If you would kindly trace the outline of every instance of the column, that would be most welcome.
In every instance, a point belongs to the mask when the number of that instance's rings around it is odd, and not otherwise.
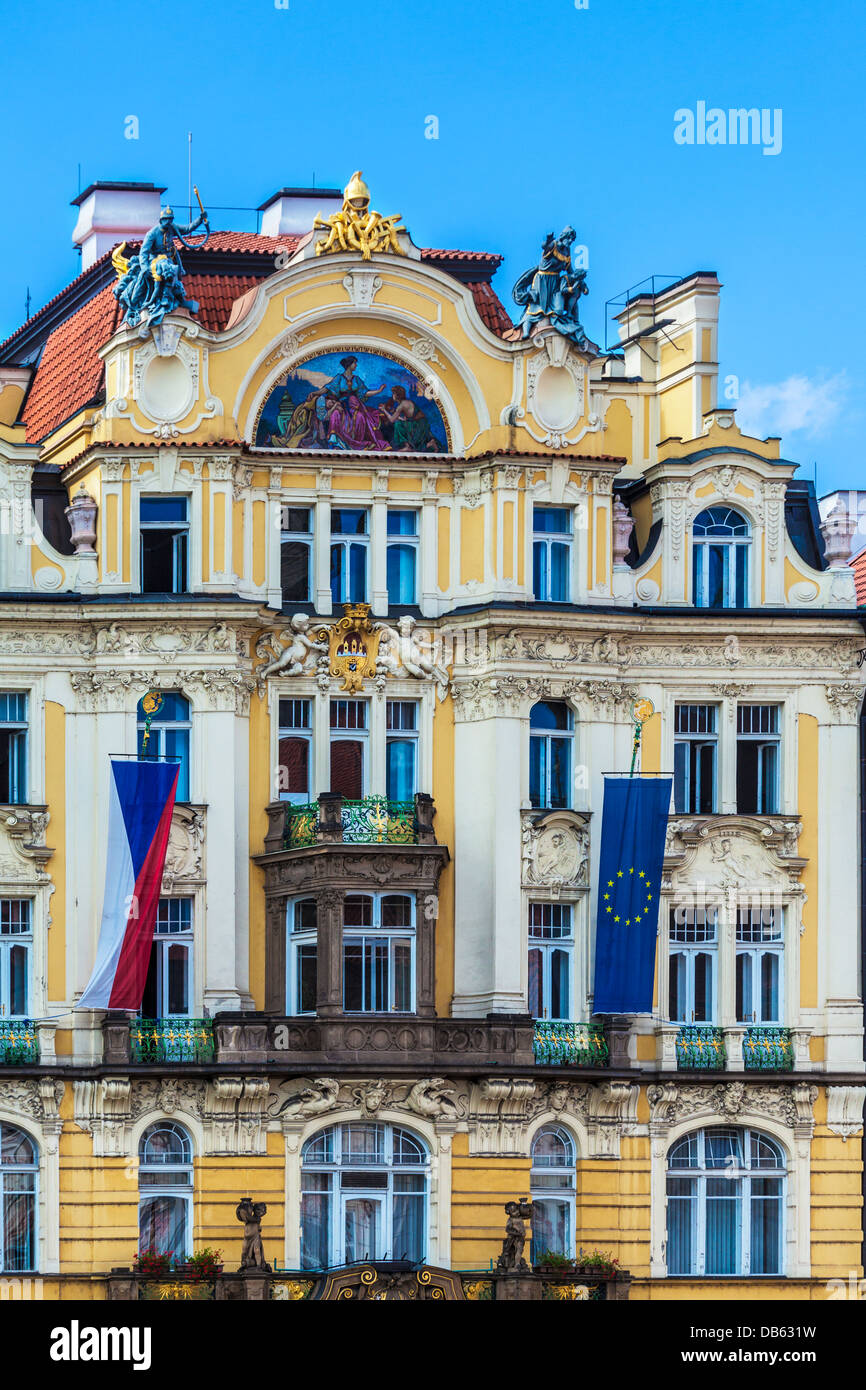
[[[388,616],[387,567],[387,470],[378,469],[374,479],[374,495],[371,509],[370,572],[370,586],[371,606],[373,614],[377,616]]]
[[[317,1015],[322,1018],[332,1018],[341,1015],[343,1010],[342,953],[343,914],[343,890],[328,888],[317,894]]]
[[[320,470],[319,480],[320,486],[327,491],[317,493],[315,509],[314,577],[314,595],[316,612],[324,616],[331,615],[332,603],[330,583],[331,494],[330,489],[331,470]]]

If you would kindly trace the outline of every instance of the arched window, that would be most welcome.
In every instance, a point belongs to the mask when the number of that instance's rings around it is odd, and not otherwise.
[[[572,804],[572,780],[573,712],[564,701],[540,701],[532,706],[530,713],[530,799],[532,807],[550,809],[570,808]]]
[[[155,758],[162,757],[179,762],[179,774],[176,795],[176,802],[189,802],[190,792],[189,762],[190,758],[190,737],[191,723],[189,702],[182,694],[170,692],[161,692],[162,703],[151,719],[149,739],[145,756]],[[146,696],[137,705],[137,744],[138,756],[142,757],[143,742],[146,728],[146,713],[143,706]]]
[[[536,1133],[531,1147],[532,1262],[536,1264],[547,1251],[574,1257],[575,1252],[576,1148],[572,1135],[562,1126],[547,1124]]]
[[[690,1133],[675,1143],[668,1155],[667,1192],[667,1263],[669,1275],[726,1276],[775,1275],[783,1274],[785,1158],[777,1142],[756,1130],[716,1127]]]
[[[309,1139],[302,1150],[301,1263],[304,1269],[329,1268],[358,1261],[390,1259],[420,1263],[426,1256],[429,1176],[429,1154],[422,1140],[406,1129],[381,1123],[352,1122],[331,1126]]]
[[[33,1140],[22,1131],[7,1123],[0,1123],[0,1273],[33,1271],[37,1265],[36,1202],[38,1171],[38,1150]]]
[[[193,1172],[191,1139],[185,1129],[175,1122],[161,1120],[149,1126],[142,1135],[139,1146],[139,1247],[141,1252],[152,1251],[182,1259],[191,1253]]]
[[[723,505],[703,510],[693,521],[693,603],[699,608],[740,608],[748,606],[749,586],[748,563],[751,540],[749,524],[740,513]]]

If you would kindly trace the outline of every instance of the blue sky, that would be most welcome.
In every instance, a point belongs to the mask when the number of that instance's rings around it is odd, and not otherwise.
[[[817,474],[819,492],[861,485],[866,369],[853,349],[866,211],[863,140],[866,5],[850,0],[590,0],[583,10],[572,0],[327,0],[211,0],[208,5],[152,0],[145,12],[105,2],[25,4],[4,0],[1,170],[6,212],[0,223],[0,337],[21,322],[28,285],[35,309],[78,272],[70,198],[95,178],[147,179],[166,184],[175,207],[187,201],[187,131],[193,131],[193,174],[207,205],[253,208],[282,185],[340,185],[361,166],[380,212],[401,212],[417,244],[498,250],[507,256],[494,284],[510,309],[513,280],[533,261],[544,233],[571,221],[589,252],[589,297],[583,300],[585,325],[603,343],[605,301],[649,275],[716,269],[723,283],[720,336],[721,375],[738,378],[740,423],[760,434],[783,433],[783,452]],[[782,151],[768,156],[757,145],[677,144],[674,112],[707,108],[753,107],[782,112]],[[254,212],[212,212],[212,225],[255,230]],[[139,118],[139,139],[123,138],[128,115]],[[425,139],[425,118],[438,117],[439,139]]]

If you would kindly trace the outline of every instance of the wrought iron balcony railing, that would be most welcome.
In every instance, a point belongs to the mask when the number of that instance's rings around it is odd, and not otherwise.
[[[15,1065],[39,1062],[39,1041],[35,1021],[27,1019],[4,1020],[0,1019],[0,1064]]]
[[[789,1028],[762,1025],[747,1028],[743,1037],[743,1051],[744,1069],[766,1071],[792,1071],[794,1066],[794,1052],[792,1032]]]
[[[394,801],[382,796],[370,796],[357,801],[327,794],[313,802],[286,806],[283,848],[290,849],[308,847],[323,841],[334,841],[351,844],[417,844],[432,840],[432,823],[419,816],[419,801],[428,802],[429,798],[416,797],[414,801]]]
[[[601,1025],[555,1021],[536,1020],[533,1047],[536,1063],[581,1066],[606,1066],[609,1060],[609,1046]]]
[[[722,1028],[711,1025],[686,1025],[681,1028],[676,1038],[676,1047],[678,1067],[684,1070],[724,1070],[726,1062],[726,1052]]]
[[[212,1019],[195,1018],[170,1018],[150,1019],[141,1018],[132,1021],[130,1025],[130,1059],[135,1062],[203,1062],[212,1061],[215,1055]]]

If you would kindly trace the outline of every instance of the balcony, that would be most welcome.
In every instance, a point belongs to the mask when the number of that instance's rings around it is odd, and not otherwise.
[[[726,1068],[726,1053],[723,1029],[712,1025],[687,1025],[680,1028],[675,1042],[678,1070],[699,1070],[720,1071]]]
[[[744,1069],[748,1071],[792,1071],[794,1067],[794,1047],[792,1029],[765,1025],[749,1027],[745,1030],[742,1042]]]
[[[0,1065],[18,1065],[39,1062],[39,1039],[35,1021],[26,1019],[0,1020]]]
[[[214,1060],[215,1052],[212,1020],[196,1018],[178,1019],[142,1019],[134,1019],[129,1025],[129,1060],[139,1063],[191,1062],[208,1062]]]
[[[536,1064],[557,1064],[582,1067],[607,1066],[609,1059],[609,1045],[601,1025],[537,1020],[535,1026],[533,1048]]]
[[[304,804],[272,803],[267,809],[270,825],[265,842],[266,851],[302,849],[325,843],[356,845],[418,845],[435,843],[432,797],[418,793],[412,801],[392,801],[382,796],[372,796],[353,801],[334,793],[320,793],[318,800]]]

